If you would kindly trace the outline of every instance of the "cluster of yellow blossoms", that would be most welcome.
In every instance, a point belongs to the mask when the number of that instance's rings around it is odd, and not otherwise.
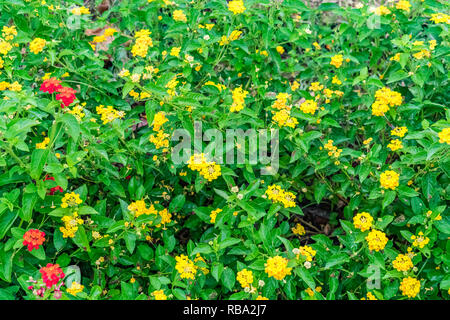
[[[372,229],[369,234],[365,238],[368,243],[369,247],[369,250],[373,251],[377,251],[383,250],[386,245],[388,241],[388,238],[387,238],[385,233],[384,232],[373,229]]]
[[[80,195],[75,193],[76,192],[72,192],[70,193],[66,193],[62,199],[61,202],[62,200],[61,206],[62,208],[75,207],[79,205],[83,202],[80,198]]]
[[[391,129],[391,134],[392,136],[405,137],[403,136],[407,133],[408,129],[405,127],[397,127],[392,130]]]
[[[450,126],[449,128],[445,128],[440,132],[438,134],[440,144],[441,143],[445,143],[450,145]]]
[[[168,147],[169,147],[169,134],[165,133],[162,128],[165,123],[169,121],[166,117],[164,112],[160,111],[160,112],[156,113],[153,120],[153,131],[157,132],[156,137],[154,134],[150,134],[149,141],[154,144],[157,149],[164,148],[162,152],[166,152]]]
[[[314,114],[315,112],[318,108],[317,102],[313,100],[305,100],[300,106],[301,111],[302,111],[305,113]]]
[[[296,227],[291,228],[292,232],[296,235],[301,236],[306,234],[305,228],[299,223],[298,223],[294,226]]]
[[[44,142],[39,143],[36,143],[36,149],[46,149],[50,141],[51,140],[47,137],[45,137],[43,141]]]
[[[298,248],[297,260],[299,258],[299,254],[300,254],[305,257],[306,257],[306,261],[307,261],[311,262],[315,256],[316,254],[316,249],[315,251],[312,247],[305,245]]]
[[[353,219],[353,223],[355,227],[355,228],[359,229],[363,232],[371,229],[373,221],[373,218],[369,213],[365,212],[360,212],[362,213],[358,213]]]
[[[167,296],[165,295],[164,290],[156,290],[152,292],[152,296],[156,299],[154,300],[167,300]]]
[[[376,116],[383,116],[389,109],[389,107],[400,106],[402,103],[402,98],[401,94],[386,87],[383,88],[376,91],[375,95],[376,101],[371,105],[372,110],[372,114]]]
[[[13,40],[16,35],[17,37],[17,31],[15,26],[7,27],[8,26],[3,26],[2,29],[2,37],[7,41]]]
[[[377,15],[381,15],[379,16],[386,15],[387,15],[391,13],[391,11],[385,6],[382,5],[378,7],[373,10],[373,12]]]
[[[399,287],[402,292],[403,295],[412,298],[416,297],[417,295],[420,291],[420,281],[416,279],[411,277],[408,277],[403,279]]]
[[[420,231],[417,236],[413,235],[411,236],[411,240],[413,240],[413,241],[412,245],[415,247],[423,248],[428,244],[430,240],[428,237],[424,236],[423,232]]]
[[[90,14],[90,12],[89,8],[87,8],[83,6],[79,7],[76,7],[71,10],[71,13],[75,15],[81,15],[86,14],[86,15]]]
[[[46,42],[46,40],[41,38],[34,38],[30,43],[30,51],[34,53],[35,54],[37,54],[42,51],[45,46]]]
[[[131,51],[134,57],[135,56],[146,57],[148,50],[149,47],[153,47],[153,44],[152,39],[150,36],[151,32],[147,29],[143,29],[135,33],[135,36],[136,40],[134,45],[133,46]]]
[[[390,143],[386,146],[389,148],[393,151],[396,151],[403,148],[402,141],[401,141],[398,139],[394,139],[390,141]]]
[[[228,3],[228,8],[234,15],[238,14],[243,13],[246,9],[242,0],[233,0],[229,2]]]
[[[332,56],[331,58],[330,65],[332,65],[336,67],[336,68],[340,68],[343,62],[343,55],[339,54]]]
[[[190,158],[188,162],[188,166],[191,170],[199,172],[203,177],[209,181],[209,182],[218,178],[221,174],[221,169],[220,165],[216,164],[216,162],[211,162],[206,159],[204,154],[202,153],[200,154],[195,154]]]
[[[67,112],[75,116],[78,121],[80,121],[85,117],[85,113],[82,111],[84,110],[82,105],[87,105],[86,104],[85,102],[81,105],[77,105],[72,108],[73,109],[68,109]]]
[[[269,258],[266,263],[265,266],[265,272],[269,275],[267,276],[272,277],[278,280],[283,280],[285,276],[290,275],[291,273],[292,268],[286,266],[289,264],[287,259],[280,256],[274,256],[276,257]]]
[[[368,297],[364,297],[360,299],[362,300],[378,300],[371,292],[367,292],[367,295],[366,296]]]
[[[395,190],[399,185],[399,174],[392,170],[388,170],[380,174],[380,183],[383,188]]]
[[[195,265],[193,261],[189,259],[186,255],[181,254],[180,256],[175,257],[176,261],[176,265],[175,267],[179,274],[182,279],[189,279],[194,280],[197,272],[198,267]]]
[[[184,22],[186,23],[187,22],[187,18],[183,11],[181,10],[174,10],[173,14],[172,16],[175,21]]]
[[[280,128],[285,126],[293,128],[298,124],[298,120],[290,115],[291,113],[291,106],[287,104],[288,101],[291,97],[291,95],[287,93],[279,93],[276,97],[276,101],[273,103],[272,107],[277,110],[274,115],[272,119],[274,123],[276,123]]]
[[[434,22],[435,23],[443,23],[450,24],[450,15],[443,13],[434,13],[433,15],[432,13],[430,20]]]
[[[218,209],[211,211],[210,218],[211,218],[210,221],[211,223],[215,223],[216,218],[218,213],[222,212],[222,209],[218,208]]]
[[[62,232],[63,236],[63,238],[73,238],[78,229],[78,225],[80,225],[84,223],[83,219],[78,218],[78,213],[74,212],[72,216],[63,216],[61,220],[64,224],[64,227],[60,227],[60,231]]]
[[[396,3],[396,8],[403,11],[408,12],[410,11],[411,5],[409,1],[403,0],[401,0]]]
[[[236,40],[241,36],[242,32],[242,31],[237,30],[233,30],[230,35],[228,37],[224,35],[222,36],[220,41],[219,44],[221,46],[229,44],[231,42]]]
[[[125,112],[123,111],[119,111],[110,106],[109,106],[100,105],[96,107],[96,111],[101,117],[101,121],[105,124],[106,124],[113,121],[118,118],[121,119],[125,116]]]
[[[22,89],[22,85],[21,85],[16,81],[12,83],[9,83],[5,81],[1,81],[3,82],[0,82],[0,91],[7,90],[11,91],[20,92]]]
[[[296,206],[295,201],[295,196],[292,192],[286,191],[279,186],[274,184],[274,185],[269,186],[266,191],[265,194],[267,194],[269,200],[271,200],[275,203],[281,203],[283,204],[285,208],[295,207]]]
[[[398,271],[407,271],[413,268],[414,266],[411,259],[408,255],[403,254],[399,254],[396,258],[392,263],[394,268]]]
[[[252,271],[245,269],[243,269],[237,273],[236,280],[240,283],[243,288],[248,288],[253,282],[253,275]]]
[[[73,281],[71,285],[71,287],[66,289],[67,292],[73,295],[77,295],[76,294],[83,291],[84,287],[85,286],[75,281]]]
[[[134,202],[131,202],[127,209],[133,213],[135,217],[138,217],[145,214],[146,215],[155,214],[159,213],[158,212],[154,207],[152,203],[148,209],[146,206],[146,204],[144,200],[138,200]]]
[[[328,154],[330,157],[332,156],[336,158],[338,158],[340,155],[342,151],[342,149],[339,149],[335,146],[333,146],[333,140],[328,140],[327,144],[324,145],[324,149],[327,150],[328,150]]]
[[[242,89],[242,87],[236,87],[232,92],[232,96],[233,102],[230,108],[231,113],[232,112],[238,112],[242,110],[244,108],[245,104],[245,98],[248,94],[248,91]]]

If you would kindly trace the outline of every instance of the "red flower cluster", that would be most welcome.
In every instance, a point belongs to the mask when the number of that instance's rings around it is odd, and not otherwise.
[[[63,188],[59,186],[55,186],[57,187],[52,187],[49,192],[48,194],[50,195],[54,195],[55,192],[58,191],[62,193],[63,192]],[[49,180],[55,181],[54,177],[48,176],[46,176],[44,180],[44,181]]]
[[[61,107],[63,108],[66,106],[70,105],[76,98],[75,94],[76,92],[75,90],[69,87],[64,87],[61,85],[61,81],[56,79],[57,78],[53,77],[52,78],[45,80],[42,84],[40,88],[40,91],[49,93],[51,94],[55,92],[59,92],[56,95],[56,100],[60,100],[61,102]]]
[[[48,263],[47,266],[41,268],[40,271],[43,280],[46,285],[47,288],[50,288],[58,283],[61,278],[62,280],[65,276],[62,269],[59,266],[59,264],[54,264]]]
[[[71,104],[76,98],[75,94],[76,92],[75,90],[69,87],[62,87],[58,90],[59,94],[56,95],[56,100],[61,100],[61,107],[64,108],[64,106],[67,106]]]
[[[34,249],[39,249],[39,246],[42,245],[45,240],[45,233],[37,229],[31,229],[24,233],[23,240],[24,238],[23,245],[24,245],[28,247],[28,251],[32,251]]]
[[[40,91],[45,92],[47,92],[51,94],[56,91],[57,91],[62,87],[61,85],[61,81],[56,79],[57,78],[53,77],[52,78],[45,80],[42,84],[40,88]]]

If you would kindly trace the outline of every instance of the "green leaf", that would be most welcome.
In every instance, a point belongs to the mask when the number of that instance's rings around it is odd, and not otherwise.
[[[31,156],[30,175],[32,179],[37,180],[39,179],[43,170],[45,164],[47,160],[49,154],[49,150],[47,149],[35,149],[32,154]]]
[[[80,134],[80,126],[78,121],[75,116],[69,113],[65,113],[60,119],[66,126],[69,135],[72,137],[75,142],[77,141]]]

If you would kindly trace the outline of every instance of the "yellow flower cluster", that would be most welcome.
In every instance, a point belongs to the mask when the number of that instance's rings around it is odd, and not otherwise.
[[[173,13],[173,19],[176,21],[185,22],[185,23],[187,22],[187,18],[183,11],[181,10],[175,10]]]
[[[169,146],[169,134],[165,133],[163,133],[165,132],[161,130],[157,132],[156,137],[154,134],[150,135],[149,140],[150,142],[154,144],[157,149],[164,148],[168,148]],[[164,151],[165,153],[166,149],[164,149]]]
[[[373,251],[377,251],[383,250],[386,245],[388,241],[388,238],[387,238],[385,233],[384,232],[373,229],[365,238],[368,243],[369,247],[369,250]]]
[[[394,268],[398,271],[407,271],[413,268],[413,264],[411,258],[407,255],[401,254],[400,253],[392,263]]]
[[[164,225],[170,223],[171,221],[172,215],[166,208],[162,210],[157,214],[159,214],[161,218],[161,222],[156,227],[160,228],[159,227],[164,224]]]
[[[226,86],[225,86],[221,84],[217,84],[212,81],[208,81],[203,85],[206,86],[208,85],[216,87],[220,92],[224,90],[225,88],[226,90]]]
[[[229,2],[228,3],[228,8],[234,15],[238,14],[243,13],[246,9],[242,0],[233,0]]]
[[[60,227],[60,231],[62,232],[63,236],[63,238],[73,238],[78,229],[78,225],[82,225],[84,221],[82,219],[78,218],[78,213],[74,212],[72,216],[63,216],[61,220],[64,224],[64,227]]]
[[[284,127],[284,126],[288,127],[293,128],[298,124],[298,120],[290,115],[291,111],[287,109],[282,109],[282,110],[275,112],[274,116],[272,118],[273,122],[279,126],[280,127]]]
[[[73,115],[77,118],[78,121],[80,121],[85,117],[85,113],[82,111],[84,110],[82,106],[81,105],[77,105],[72,108],[73,109],[68,109],[67,112]]]
[[[37,54],[42,51],[45,46],[46,42],[46,40],[41,38],[34,38],[30,43],[30,51],[34,53],[35,54]]]
[[[392,170],[388,170],[380,174],[380,183],[382,187],[386,189],[390,189],[395,190],[397,186],[398,188],[399,182],[399,174]]]
[[[128,210],[132,212],[136,218],[144,214],[148,215],[153,214],[157,214],[158,212],[154,207],[152,203],[148,209],[144,200],[138,200],[134,202],[133,202],[128,206]]]
[[[381,6],[374,9],[374,13],[377,15],[387,15],[391,13],[391,11],[386,7],[382,5]]]
[[[283,280],[285,276],[290,275],[291,273],[292,268],[286,266],[289,264],[287,259],[280,256],[274,256],[276,257],[269,258],[266,263],[265,266],[265,272],[269,275],[267,276],[272,277],[278,280]]]
[[[430,20],[434,22],[435,23],[443,23],[450,24],[450,15],[443,13],[434,13],[433,15],[432,13]]]
[[[112,106],[108,106],[100,105],[96,107],[96,111],[101,117],[101,121],[105,124],[106,124],[113,121],[118,118],[120,119],[124,117],[126,112],[115,110]]]
[[[237,273],[236,280],[240,283],[243,288],[248,288],[253,282],[253,275],[252,271],[245,269],[243,269]]]
[[[325,87],[319,83],[321,82],[312,82],[309,88],[310,91],[314,91],[314,92],[322,90]]]
[[[324,145],[324,149],[329,151],[328,154],[329,157],[333,156],[336,158],[338,158],[340,155],[342,151],[342,149],[339,149],[335,146],[333,146],[333,140],[328,140],[327,144]]]
[[[0,39],[0,54],[4,55],[8,54],[11,49],[12,49],[12,45],[8,42],[1,38]]]
[[[73,281],[70,288],[67,288],[66,291],[72,295],[76,295],[78,293],[83,291],[84,287],[84,285],[82,285],[79,283],[75,281]]]
[[[317,105],[316,101],[312,100],[305,100],[300,106],[301,111],[302,111],[305,113],[314,114],[317,109],[318,109],[318,105]]]
[[[147,29],[143,29],[135,33],[135,36],[136,40],[134,45],[133,46],[131,51],[134,57],[135,56],[146,57],[148,50],[149,47],[153,47],[153,44],[152,39],[150,36],[151,32]]]
[[[5,81],[1,81],[3,82],[0,82],[0,91],[7,90],[18,92],[20,92],[22,89],[22,85],[21,85],[16,81],[12,83],[9,83]]]
[[[221,174],[221,169],[220,165],[219,165],[214,162],[207,161],[203,153],[201,154],[195,154],[189,159],[188,163],[188,167],[194,171],[198,171],[206,180],[211,181],[217,179]]]
[[[361,300],[378,300],[371,292],[367,292],[367,298],[365,297],[361,298]]]
[[[86,14],[86,15],[90,14],[90,12],[89,8],[87,8],[83,6],[79,7],[76,7],[71,10],[71,13],[75,15],[79,15]]]
[[[199,262],[197,261],[201,261],[205,263],[206,264],[205,258],[201,257],[200,253],[197,253],[196,256],[195,260],[194,258],[194,263]],[[200,269],[205,275],[209,273],[209,270],[205,267],[200,267]]]
[[[167,300],[167,296],[165,295],[164,290],[156,290],[152,292],[152,296],[156,299],[154,300]]]
[[[403,148],[402,142],[401,141],[397,139],[392,139],[394,140],[391,140],[389,144],[386,146],[389,148],[393,151],[395,151]]]
[[[172,56],[178,57],[180,53],[181,49],[181,47],[173,47],[172,49],[171,47],[170,54]]]
[[[276,50],[279,54],[283,54],[285,51],[285,50],[282,46],[278,46],[277,45]]]
[[[80,198],[80,195],[75,193],[76,192],[72,192],[70,193],[66,193],[62,199],[61,207],[64,208],[71,207],[75,207],[79,205],[83,202]]]
[[[300,247],[299,248],[299,252],[302,256],[306,257],[306,261],[312,262],[310,261],[312,261],[316,254],[316,249],[315,251],[312,247],[305,245]],[[297,259],[299,256],[300,255],[297,255]]]
[[[290,115],[291,113],[291,106],[287,104],[288,99],[290,99],[291,95],[287,93],[280,93],[276,95],[276,100],[271,107],[280,111],[276,111],[272,119],[272,121],[280,127],[284,127],[285,126],[293,128],[298,124],[298,120]]]
[[[440,132],[438,134],[440,144],[441,143],[445,143],[450,145],[450,126],[449,128],[445,128]]]
[[[291,228],[292,232],[296,235],[301,236],[306,234],[305,228],[299,223],[298,223],[294,226],[296,227]]]
[[[424,236],[423,232],[419,231],[418,236],[413,235],[411,236],[411,240],[413,240],[413,244],[411,244],[415,247],[423,248],[428,244],[430,240],[428,237]]]
[[[241,111],[244,107],[245,103],[245,98],[248,94],[248,91],[242,89],[242,87],[236,87],[232,92],[232,96],[233,102],[230,108],[231,113],[232,112],[237,112]]]
[[[414,54],[413,53],[413,57],[419,60],[423,59],[424,58],[429,58],[431,55],[430,51],[426,49],[423,49],[418,52]]]
[[[242,32],[242,31],[237,30],[233,30],[230,35],[228,37],[224,35],[222,36],[220,41],[219,44],[221,46],[229,44],[231,42],[236,40],[241,36]]]
[[[385,87],[376,91],[375,96],[376,100],[372,105],[372,114],[376,116],[383,116],[385,112],[389,111],[389,107],[400,106],[402,103],[402,98],[401,94],[390,89]]]
[[[166,89],[167,87],[167,93],[172,96],[175,96],[176,94],[176,93],[175,89],[179,82],[177,79],[177,75],[175,75],[172,79],[171,78],[165,86]]]
[[[332,65],[336,67],[336,68],[340,68],[343,62],[343,55],[339,54],[332,56],[331,58],[330,65]]]
[[[403,279],[399,287],[403,295],[412,298],[416,297],[417,295],[420,291],[420,281],[416,279],[411,277],[408,277]]]
[[[353,219],[353,224],[355,228],[359,229],[363,232],[368,230],[372,227],[373,219],[373,218],[369,213],[365,212],[360,212],[362,213],[358,213]]]
[[[411,5],[409,1],[403,0],[401,0],[396,3],[396,8],[400,10],[402,10],[408,12],[410,11]]]
[[[176,261],[176,265],[175,267],[182,279],[189,279],[194,280],[197,272],[198,267],[195,265],[193,261],[189,259],[186,255],[181,254],[180,256],[175,257]]]
[[[407,133],[408,129],[405,127],[397,127],[392,130],[391,129],[391,134],[392,136],[405,137],[403,136]]]
[[[218,208],[218,209],[211,211],[210,218],[211,218],[210,221],[211,223],[215,223],[216,218],[218,213],[222,212],[222,209]]]
[[[274,184],[274,185],[269,186],[266,191],[265,194],[267,194],[269,200],[271,200],[275,203],[281,203],[283,204],[285,208],[294,207],[296,206],[295,201],[295,196],[292,192],[286,191],[279,186]]]
[[[43,141],[44,142],[39,143],[36,143],[36,149],[46,149],[50,141],[51,140],[47,137],[45,137]]]
[[[15,26],[7,27],[8,26],[3,26],[2,31],[2,37],[7,41],[11,40],[17,35],[17,31]]]

